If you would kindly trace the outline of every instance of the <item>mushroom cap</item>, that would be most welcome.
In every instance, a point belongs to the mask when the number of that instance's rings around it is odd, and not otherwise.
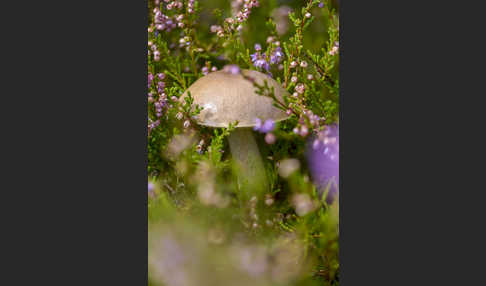
[[[246,79],[240,74],[234,74],[221,70],[220,71],[212,72],[194,82],[188,89],[194,99],[194,103],[203,108],[199,115],[195,118],[199,124],[212,127],[227,127],[231,123],[238,121],[237,127],[251,127],[255,125],[256,117],[263,120],[272,119],[276,122],[286,119],[289,116],[282,110],[273,106],[273,100],[269,97],[260,95],[256,93],[257,89],[252,82]],[[252,77],[259,85],[263,85],[266,79],[268,85],[274,87],[276,98],[283,103],[282,94],[289,94],[281,85],[269,76],[260,72],[253,70],[241,70],[241,73],[248,77]],[[181,98],[182,99],[186,96],[187,90]]]

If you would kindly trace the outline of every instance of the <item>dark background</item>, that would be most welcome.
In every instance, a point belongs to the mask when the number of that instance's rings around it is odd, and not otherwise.
[[[8,2],[18,7],[4,7],[2,21],[2,145],[2,228],[4,269],[2,278],[15,281],[6,285],[24,285],[29,278],[37,283],[53,285],[143,285],[147,280],[146,139],[146,45],[147,1],[101,1],[65,3],[60,2]],[[483,221],[484,160],[483,117],[484,48],[481,10],[463,2],[429,1],[420,3],[384,1],[343,1],[340,6],[341,162],[341,285],[481,285],[484,248]]]

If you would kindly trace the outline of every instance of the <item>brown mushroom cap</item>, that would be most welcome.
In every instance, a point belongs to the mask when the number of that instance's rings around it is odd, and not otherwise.
[[[212,127],[227,127],[231,123],[238,121],[237,127],[251,127],[255,125],[255,119],[259,118],[263,120],[272,119],[277,122],[289,118],[284,111],[275,107],[271,98],[255,93],[256,89],[250,81],[246,79],[240,74],[232,74],[225,71],[222,70],[210,73],[194,82],[188,89],[194,99],[194,103],[203,108],[201,112],[196,118],[199,124]],[[289,93],[273,79],[267,75],[257,71],[251,70],[243,70],[240,72],[246,76],[251,77],[261,86],[265,79],[269,86],[273,86],[275,91],[276,98],[283,103],[282,95]],[[188,93],[186,91],[181,99]]]

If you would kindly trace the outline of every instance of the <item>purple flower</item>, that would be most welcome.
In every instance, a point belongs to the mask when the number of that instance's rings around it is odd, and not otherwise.
[[[151,182],[148,182],[148,195],[153,198],[155,197],[155,184]]]
[[[323,8],[324,7],[324,3],[322,2],[321,1],[318,5],[319,8]]]
[[[259,131],[262,126],[262,122],[260,118],[256,118],[255,121],[255,125],[253,129],[256,131]]]
[[[275,127],[275,122],[271,119],[267,119],[269,120],[266,120],[261,129],[261,132],[266,133],[273,131]]]
[[[276,47],[274,52],[270,57],[270,63],[273,64],[277,64],[281,62],[283,57],[283,53],[281,48],[280,47]]]
[[[265,53],[260,53],[261,49],[261,45],[259,44],[255,44],[255,48],[256,52],[255,53],[250,55],[252,61],[254,66],[257,68],[262,69],[262,68],[266,70],[267,72],[270,68],[270,64],[266,61],[266,57]]]
[[[226,72],[233,74],[238,74],[240,73],[240,69],[238,65],[231,64],[233,65],[228,65],[224,66],[223,70]]]
[[[253,54],[250,54],[251,60],[253,62],[255,62],[260,56],[261,55],[257,52]]]
[[[275,122],[271,119],[267,119],[262,125],[262,123],[261,119],[257,118],[256,119],[256,123],[253,130],[258,131],[261,133],[268,133],[274,130],[275,126]]]
[[[203,75],[207,75],[209,72],[209,68],[206,66],[204,66],[201,71],[202,71]]]
[[[148,76],[148,87],[149,89],[154,78],[153,74],[151,73],[149,73]]]
[[[266,70],[268,70],[270,68],[269,63],[263,58],[261,58],[255,61],[254,62],[254,66],[258,68],[262,68]]]
[[[158,84],[158,88],[159,94],[162,90],[163,92],[163,90],[165,86],[165,82],[161,81],[159,81]]]
[[[339,184],[339,125],[331,125],[326,127],[326,130],[320,132],[317,138],[311,139],[307,153],[307,156],[312,177],[316,185],[322,194],[330,183],[329,191],[326,200],[329,204],[333,202],[338,192]]]

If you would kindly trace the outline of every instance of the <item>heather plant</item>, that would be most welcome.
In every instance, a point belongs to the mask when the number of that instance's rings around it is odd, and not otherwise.
[[[147,147],[149,243],[149,285],[339,285],[338,173],[339,163],[339,7],[336,1],[303,0],[299,1],[255,0],[211,1],[182,0],[150,0],[148,4],[148,116]],[[197,117],[205,108],[195,104],[193,95],[182,96],[194,82],[210,73],[220,70],[239,75],[244,69],[257,70],[275,79],[289,93],[279,100],[270,84],[252,82],[257,95],[272,98],[274,106],[288,114],[287,120],[277,122],[271,119],[254,118],[253,132],[263,158],[268,185],[263,192],[242,188],[238,181],[240,171],[229,151],[228,138],[238,125],[235,121],[226,128],[212,128],[198,124]]]

